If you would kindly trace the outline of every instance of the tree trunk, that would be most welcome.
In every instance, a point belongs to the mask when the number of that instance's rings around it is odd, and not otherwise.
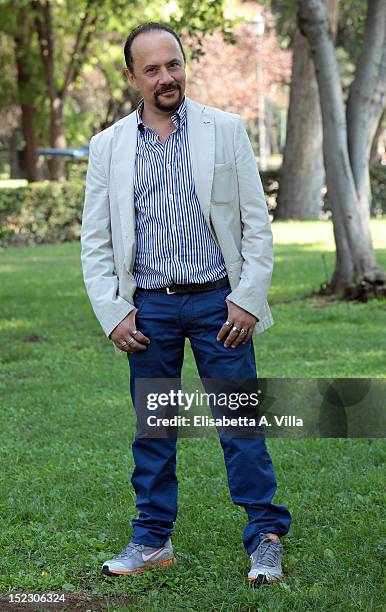
[[[36,116],[36,109],[34,103],[28,103],[24,104],[21,104],[21,119],[22,131],[25,143],[25,150],[26,172],[28,182],[34,182],[38,180],[37,157],[38,142],[35,128]]]
[[[295,32],[289,109],[288,114],[286,141],[280,177],[277,208],[275,212],[275,219],[318,219],[322,200],[321,193],[325,177],[322,144],[322,123],[320,109],[318,86],[315,76],[315,69],[307,39],[297,27]],[[338,0],[329,0],[328,4],[332,32],[336,33],[338,17]]]
[[[321,202],[321,191],[324,180],[324,173],[322,149],[322,133],[318,91],[314,73],[314,67],[306,39],[297,28],[295,34],[289,108],[288,112],[286,142],[281,171],[275,219],[317,219],[319,214]]]
[[[36,130],[36,108],[32,98],[33,84],[33,77],[30,72],[29,68],[31,48],[32,28],[27,17],[26,9],[20,8],[18,15],[19,22],[18,33],[14,38],[14,44],[17,78],[17,84],[21,110],[21,122],[22,132],[25,144],[25,154],[27,181],[33,182],[38,180],[37,163],[37,158],[36,154],[38,146],[38,140]]]
[[[369,164],[371,148],[385,105],[386,83],[386,5],[385,0],[368,0],[366,25],[363,48],[358,63],[355,78],[351,85],[347,108],[347,121],[349,156],[362,214],[369,217],[371,204],[371,190],[369,172]]]
[[[53,148],[65,148],[66,144],[64,120],[64,107],[62,99],[55,96],[51,103],[50,141],[50,146]],[[50,176],[50,180],[60,180],[65,178],[65,160],[61,157],[52,157],[48,162]]]
[[[332,292],[347,287],[351,284],[363,281],[384,283],[386,277],[384,271],[378,266],[371,243],[368,217],[361,208],[349,156],[346,120],[339,71],[326,8],[322,0],[298,0],[298,19],[299,27],[308,40],[314,62],[319,90],[323,129],[323,146],[327,185],[332,208],[337,253],[335,269],[331,283]],[[348,271],[352,265],[351,278],[348,278]],[[350,263],[346,261],[349,256]]]
[[[341,212],[338,207],[333,214],[333,230],[336,249],[336,257],[335,268],[330,283],[330,289],[333,292],[343,289],[351,285],[355,272],[350,249]]]

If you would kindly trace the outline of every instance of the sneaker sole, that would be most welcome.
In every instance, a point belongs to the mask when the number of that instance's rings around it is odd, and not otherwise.
[[[253,587],[264,585],[269,585],[277,583],[281,581],[283,579],[279,578],[275,578],[270,580],[268,580],[265,574],[259,574],[254,578],[247,578],[250,587],[255,588]]]
[[[176,566],[177,562],[174,556],[170,558],[165,559],[143,566],[142,566],[133,570],[110,570],[108,565],[102,566],[102,573],[109,576],[125,575],[129,575],[141,573],[145,571],[149,571],[155,567],[161,567],[166,568],[172,566]]]

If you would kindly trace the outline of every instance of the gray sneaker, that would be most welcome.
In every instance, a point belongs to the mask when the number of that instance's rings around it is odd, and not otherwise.
[[[130,542],[126,548],[115,558],[104,562],[102,572],[107,575],[129,575],[135,573],[139,573],[153,568],[159,566],[165,568],[176,564],[176,560],[174,556],[170,537],[163,546],[156,548]]]
[[[263,584],[269,584],[278,581],[282,579],[282,569],[281,564],[283,548],[277,535],[269,533],[260,533],[260,543],[250,557],[252,562],[248,577],[251,586]]]

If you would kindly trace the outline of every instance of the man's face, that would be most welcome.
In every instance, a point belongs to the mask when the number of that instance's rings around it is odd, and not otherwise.
[[[162,111],[169,112],[177,109],[184,95],[186,76],[183,56],[177,41],[174,36],[165,31],[150,31],[139,35],[134,39],[131,50],[133,59],[133,74],[126,70],[125,72],[131,84],[141,92],[146,106],[154,107]]]

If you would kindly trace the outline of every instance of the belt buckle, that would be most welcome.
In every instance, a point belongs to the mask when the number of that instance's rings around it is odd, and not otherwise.
[[[166,287],[166,292],[169,296],[170,295],[177,293],[175,291],[171,291],[170,288],[171,287]]]

